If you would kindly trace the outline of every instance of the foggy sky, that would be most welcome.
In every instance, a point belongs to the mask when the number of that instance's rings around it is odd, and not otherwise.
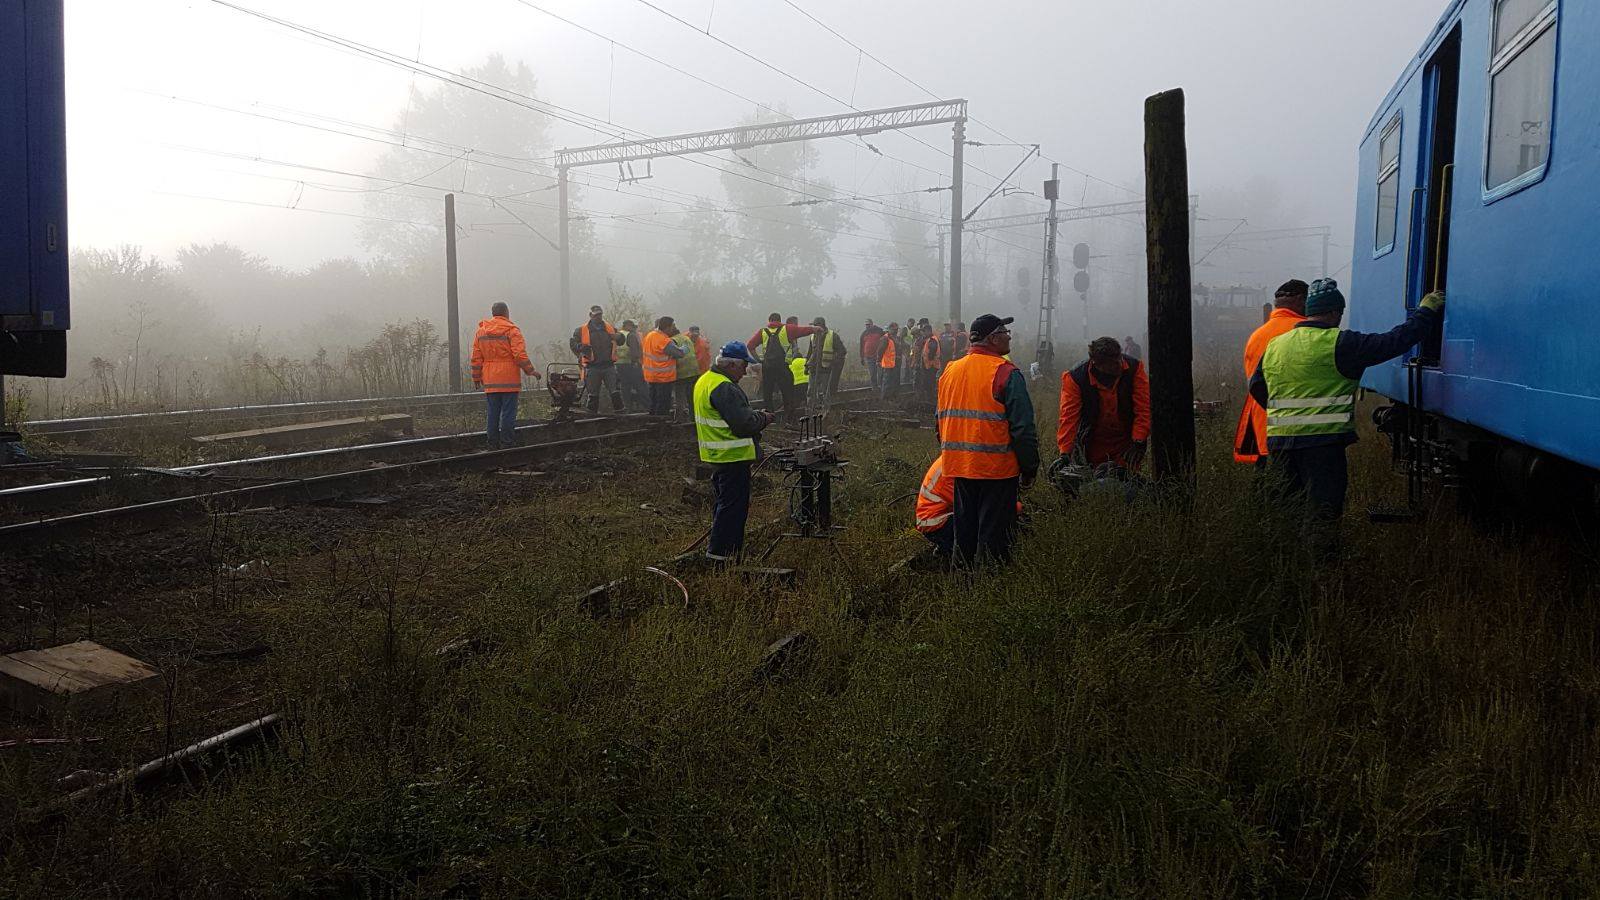
[[[1156,0],[931,2],[927,0],[797,0],[798,5],[939,96],[968,98],[972,116],[1017,141],[1042,143],[1045,156],[1103,180],[1063,170],[1063,199],[1093,203],[1135,199],[1142,186],[1142,107],[1145,96],[1175,86],[1187,90],[1192,191],[1201,195],[1201,236],[1221,235],[1247,216],[1248,228],[1331,224],[1336,244],[1332,268],[1348,275],[1358,143],[1371,114],[1443,10],[1444,0]],[[340,255],[365,256],[355,238],[360,219],[284,209],[363,213],[359,195],[305,188],[297,178],[362,187],[364,182],[251,162],[260,157],[366,173],[386,147],[210,109],[184,100],[269,112],[279,108],[389,128],[405,109],[410,86],[437,91],[437,84],[204,0],[75,0],[67,5],[71,241],[78,247],[135,243],[164,256],[191,242],[231,241],[293,269]],[[534,69],[541,98],[651,135],[726,127],[754,114],[751,104],[665,69],[510,0],[239,0],[241,5],[459,72],[497,51]],[[652,0],[659,6],[862,109],[921,102],[932,98],[808,21],[781,0]],[[707,79],[801,117],[849,111],[634,0],[528,0]],[[908,133],[874,135],[872,145],[931,172],[875,155],[856,140],[823,142],[823,174],[842,189],[868,195],[948,183],[949,129],[940,125]],[[1302,271],[1314,248],[1282,248],[1286,263],[1219,254],[1216,274],[1267,284]],[[684,161],[659,161],[649,186],[702,193],[720,201],[714,177]],[[967,162],[1002,176],[1023,150],[971,147]],[[590,191],[583,201],[592,212],[650,209],[650,202]],[[553,121],[553,148],[610,139],[592,130]],[[1014,180],[1034,192],[1049,172],[1048,160],[1033,160]],[[994,179],[969,169],[967,207],[986,194]],[[843,260],[833,287],[848,295],[862,277]],[[1004,143],[996,130],[974,123],[968,138]],[[862,250],[870,239],[843,238],[835,247]],[[264,204],[255,206],[176,196],[182,193]],[[882,231],[881,223],[857,217],[865,231]],[[947,195],[925,198],[930,210]]]

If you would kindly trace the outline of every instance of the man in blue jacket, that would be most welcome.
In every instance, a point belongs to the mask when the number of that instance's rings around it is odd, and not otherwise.
[[[1347,303],[1334,279],[1322,279],[1311,284],[1305,303],[1306,319],[1270,342],[1250,382],[1250,393],[1267,411],[1267,444],[1273,468],[1281,473],[1291,496],[1302,498],[1310,503],[1307,537],[1316,551],[1325,558],[1337,552],[1337,523],[1343,514],[1348,483],[1346,448],[1357,441],[1355,418],[1356,392],[1365,369],[1403,355],[1437,324],[1446,300],[1442,292],[1426,295],[1412,317],[1383,335],[1338,330]]]

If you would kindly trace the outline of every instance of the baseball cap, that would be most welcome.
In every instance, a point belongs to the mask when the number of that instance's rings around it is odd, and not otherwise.
[[[969,336],[972,341],[982,341],[1002,327],[1007,326],[1014,321],[1014,317],[1001,318],[990,314],[984,314],[975,319],[970,327]]]

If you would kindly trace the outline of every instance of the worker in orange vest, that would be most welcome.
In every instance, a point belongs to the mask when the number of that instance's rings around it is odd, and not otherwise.
[[[583,370],[585,392],[588,394],[587,407],[590,413],[598,413],[601,395],[609,393],[613,411],[620,413],[623,409],[623,394],[618,380],[617,359],[617,348],[625,344],[626,336],[618,333],[617,329],[605,320],[602,307],[596,305],[590,307],[588,321],[574,330],[569,340],[569,347],[578,359]]]
[[[709,370],[712,361],[709,342],[702,334],[700,326],[696,325],[691,325],[688,332],[693,344],[698,372],[702,374]]]
[[[952,553],[954,528],[950,523],[954,509],[954,480],[945,474],[942,453],[929,467],[920,486],[915,511],[914,527],[932,543],[938,556],[947,557]],[[1020,519],[1022,512],[1022,504],[1019,499],[1016,509]]]
[[[495,302],[491,308],[491,317],[480,321],[474,337],[470,358],[471,379],[475,389],[485,392],[487,407],[487,441],[490,449],[500,449],[515,442],[515,426],[522,373],[536,379],[541,378],[528,357],[524,337],[519,327],[510,321],[508,306],[503,302]]]
[[[899,325],[891,320],[879,339],[878,366],[880,399],[887,399],[897,395],[899,383],[898,367],[900,354]]]
[[[1032,403],[1023,373],[1004,358],[1012,346],[1008,325],[1014,320],[985,314],[971,323],[969,354],[946,367],[937,388],[937,426],[945,472],[954,480],[953,529],[955,563],[970,565],[986,558],[1008,562],[1017,522],[1016,507],[1020,492],[1032,485],[1039,467],[1038,440]]]
[[[667,315],[656,319],[656,329],[647,334],[642,343],[644,378],[648,386],[650,403],[649,414],[655,416],[670,416],[672,411],[673,387],[678,375],[677,359],[684,355],[685,349],[671,340],[678,333],[673,318]]]
[[[921,344],[921,366],[919,390],[919,399],[931,403],[935,401],[941,363],[941,354],[939,340],[930,327],[925,331]]]
[[[1308,284],[1300,279],[1292,279],[1278,288],[1274,296],[1274,307],[1264,323],[1251,334],[1244,348],[1243,359],[1246,383],[1255,372],[1270,342],[1275,338],[1288,332],[1304,319]],[[1258,469],[1264,469],[1268,463],[1267,436],[1267,411],[1247,392],[1237,427],[1234,445],[1235,462],[1254,464]]]
[[[1089,345],[1089,359],[1062,376],[1057,437],[1058,449],[1064,457],[1079,451],[1090,468],[1113,462],[1127,472],[1138,472],[1147,447],[1151,429],[1150,385],[1142,361],[1126,356],[1116,339],[1102,336]]]

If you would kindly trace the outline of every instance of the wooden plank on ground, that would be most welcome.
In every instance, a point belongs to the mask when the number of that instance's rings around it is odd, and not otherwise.
[[[413,417],[408,414],[389,414],[301,423],[194,437],[193,442],[204,445],[234,444],[238,443],[270,447],[285,446],[352,434],[359,434],[377,431],[411,434],[413,430]]]
[[[140,661],[90,641],[80,641],[47,649],[22,651],[0,656],[0,699],[13,708],[28,713],[52,710],[64,703],[104,702],[128,692],[154,686],[158,679],[157,671]]]

